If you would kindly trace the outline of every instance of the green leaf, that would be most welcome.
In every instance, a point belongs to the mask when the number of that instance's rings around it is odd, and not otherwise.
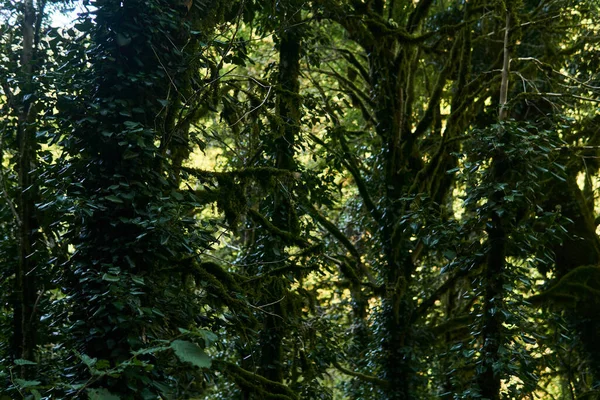
[[[117,282],[121,279],[117,276],[105,273],[102,278],[103,280],[111,282]]]
[[[209,368],[211,365],[211,359],[199,346],[194,343],[188,341],[180,340],[174,340],[170,346],[174,351],[177,356],[181,361],[188,362],[198,367],[203,368]]]
[[[21,388],[28,388],[36,386],[42,383],[39,381],[33,380],[35,381],[29,381],[17,378],[17,379],[14,380],[17,385]]]
[[[135,268],[135,263],[130,257],[126,255],[125,257],[124,257],[127,262],[131,268]]]
[[[147,354],[153,354],[164,351],[169,349],[171,347],[165,346],[156,346],[158,347],[153,347],[147,348],[132,352],[133,355],[135,356]]]
[[[134,158],[139,157],[139,154],[131,151],[130,150],[126,150],[123,155],[123,159],[130,159]],[[121,201],[120,201],[121,203],[123,202]]]
[[[535,344],[537,343],[535,339],[524,335],[521,336],[521,337],[525,343],[530,344]]]
[[[135,128],[142,125],[138,122],[134,121],[125,121],[124,124],[127,128]]]
[[[121,47],[126,46],[130,44],[132,40],[131,38],[120,33],[119,32],[116,36],[116,41],[118,46]]]
[[[41,400],[42,397],[40,392],[37,390],[32,388],[31,393],[34,397],[35,400]]]
[[[176,200],[181,201],[184,199],[183,195],[180,193],[176,191],[172,191],[172,195]]]
[[[80,357],[83,363],[90,368],[91,368],[96,364],[97,360],[96,358],[92,358],[85,354],[81,354]]]
[[[206,346],[209,346],[214,343],[218,339],[217,335],[210,331],[203,329],[196,329],[192,331],[182,328],[178,328],[178,329],[182,334],[186,334],[193,335],[199,337],[201,337],[205,342]]]
[[[88,389],[87,392],[90,400],[120,400],[120,397],[114,394],[113,394],[106,389],[101,388],[103,389]]]
[[[14,362],[15,365],[35,365],[38,363],[24,359],[15,359]]]
[[[124,202],[121,199],[115,196],[111,195],[107,196],[105,198],[110,201],[115,203],[119,203],[121,204]]]

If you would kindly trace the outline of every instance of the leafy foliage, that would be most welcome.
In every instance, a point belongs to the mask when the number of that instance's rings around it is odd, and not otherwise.
[[[0,198],[0,339],[0,394],[6,398],[175,399],[330,399],[595,398],[600,377],[600,318],[596,312],[600,242],[596,233],[598,174],[598,26],[592,17],[600,11],[595,1],[482,0],[466,1],[211,1],[85,1],[79,6],[65,1],[1,2],[0,23]],[[56,27],[55,16],[73,6],[80,12],[67,27]]]

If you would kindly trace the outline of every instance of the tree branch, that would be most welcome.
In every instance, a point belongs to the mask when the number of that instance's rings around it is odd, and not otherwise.
[[[291,177],[295,179],[299,179],[301,175],[297,172],[273,167],[249,167],[241,169],[223,172],[203,170],[201,169],[189,167],[182,167],[182,170],[192,175],[202,179],[224,177],[255,177],[261,174],[266,174],[272,176],[278,176]]]
[[[299,400],[299,397],[287,386],[279,382],[273,381],[238,366],[230,362],[219,360],[214,360],[213,363],[217,366],[228,372],[236,382],[239,385],[245,388],[258,391],[265,399],[294,400]],[[251,383],[253,381],[256,383]]]
[[[322,69],[316,71],[326,75],[335,77],[338,81],[340,83],[351,91],[351,92],[356,94],[356,96],[360,98],[369,105],[373,107],[373,102],[371,98],[366,94],[364,90],[359,89],[353,82],[343,76],[332,68],[330,67],[332,71],[320,70]]]
[[[302,248],[310,247],[310,243],[306,240],[293,234],[292,233],[281,229],[276,226],[272,223],[264,216],[254,209],[250,208],[248,212],[253,219],[262,225],[262,226],[276,235]]]
[[[373,218],[377,223],[381,223],[381,214],[369,194],[369,190],[366,185],[359,170],[357,165],[353,162],[354,158],[350,153],[344,138],[340,142],[345,149],[343,148],[344,153],[342,157],[338,155],[338,156],[351,174],[356,184],[360,195],[367,209]],[[312,134],[308,135],[317,143],[328,149],[330,148],[319,138]]]
[[[416,7],[410,15],[408,21],[407,27],[407,31],[411,33],[415,31],[421,21],[426,17],[428,12],[430,8],[433,3],[433,0],[420,0]]]
[[[368,375],[353,371],[343,367],[335,360],[332,365],[341,372],[348,375],[355,377],[367,382],[376,384],[383,387],[386,387],[390,384],[386,381],[371,375]]]
[[[363,66],[353,53],[346,49],[335,48],[335,50],[339,52],[344,58],[348,62],[357,69],[362,77],[365,81],[369,81],[370,77],[368,70]]]
[[[452,47],[450,54],[446,63],[438,78],[438,80],[431,96],[426,110],[422,118],[419,122],[412,135],[417,138],[423,134],[430,126],[433,120],[434,109],[439,106],[445,85],[450,72],[454,66],[455,57],[457,52],[459,41],[457,40]]]
[[[411,323],[415,323],[418,319],[424,316],[428,310],[435,302],[437,300],[456,283],[457,280],[463,277],[469,276],[476,268],[470,268],[466,269],[461,269],[456,273],[450,277],[433,292],[427,299],[423,301],[411,316]]]
[[[337,226],[330,221],[314,207],[307,207],[306,210],[331,234],[348,250],[353,257],[358,268],[368,279],[372,288],[377,288],[377,284],[374,278],[362,261],[360,254],[352,242],[339,230]]]

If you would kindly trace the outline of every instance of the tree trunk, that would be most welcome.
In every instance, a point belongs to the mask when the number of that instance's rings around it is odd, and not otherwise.
[[[291,171],[295,170],[294,148],[300,129],[301,104],[299,92],[300,62],[300,33],[297,25],[300,20],[300,12],[288,5],[289,9],[282,13],[281,32],[279,47],[279,56],[278,92],[276,102],[276,113],[280,120],[277,127],[277,137],[275,141],[276,157],[275,168]],[[285,318],[287,310],[282,309],[287,306],[289,299],[283,299],[289,295],[287,279],[275,276],[267,289],[269,295],[266,299],[268,303],[274,303],[270,311],[265,317],[261,342],[261,376],[276,382],[282,382],[284,378],[284,365],[283,342],[285,334]],[[275,190],[273,202],[273,213],[272,218],[274,225],[283,230],[296,234],[298,222],[291,197],[293,192],[293,183],[289,177],[281,177]],[[270,245],[278,248],[270,252],[280,259],[285,253],[286,244],[277,237]]]
[[[31,177],[36,165],[35,130],[33,123],[36,117],[33,104],[34,99],[32,79],[34,71],[34,45],[36,14],[32,0],[27,0],[23,5],[23,45],[21,59],[22,87],[19,95],[20,103],[15,105],[18,109],[18,130],[17,134],[18,150],[18,174],[19,188],[17,202],[17,208],[20,222],[19,231],[19,258],[15,273],[15,287],[16,299],[14,307],[14,351],[15,357],[29,360],[34,360],[35,340],[35,302],[36,298],[34,245],[36,234],[38,229],[35,217],[35,185]],[[21,368],[21,375],[25,377],[27,369]]]
[[[598,265],[600,261],[600,240],[596,232],[596,226],[594,222],[593,208],[589,208],[584,195],[576,182],[577,170],[568,169],[565,182],[557,179],[550,183],[546,191],[553,194],[542,207],[549,212],[554,212],[559,206],[561,215],[572,222],[565,226],[568,232],[567,237],[554,249],[556,266],[556,276],[557,280],[579,267],[590,265]],[[574,330],[578,332],[584,349],[584,355],[590,367],[590,371],[593,377],[593,384],[600,381],[600,318],[594,307],[577,307],[568,311],[568,316]],[[563,162],[568,165],[568,159]]]
[[[411,382],[414,376],[409,360],[411,315],[414,304],[408,293],[414,267],[410,252],[413,246],[409,235],[396,228],[409,201],[403,201],[420,166],[421,162],[414,152],[414,141],[411,137],[411,107],[414,94],[410,74],[414,69],[414,62],[417,49],[409,44],[399,44],[395,40],[384,36],[375,40],[369,52],[370,87],[373,92],[377,134],[382,140],[384,159],[384,176],[381,185],[381,217],[378,221],[385,260],[384,276],[386,291],[382,299],[381,321],[383,329],[381,333],[381,344],[384,356],[382,374],[388,384],[385,390],[386,399],[393,400],[411,399]],[[395,54],[394,49],[400,46],[400,50]]]
[[[494,366],[498,365],[500,361],[499,350],[504,341],[503,316],[501,311],[504,307],[504,291],[503,287],[506,264],[505,260],[506,252],[506,241],[505,220],[493,209],[489,225],[487,230],[489,247],[485,277],[484,310],[483,320],[481,358],[476,379],[483,398],[495,400],[500,398],[501,375]],[[501,83],[499,121],[505,121],[508,115],[506,107],[509,78],[509,58],[510,12],[507,10],[504,41],[504,57]],[[508,167],[505,154],[500,150],[493,158],[491,175],[494,182],[502,182],[503,176]],[[503,207],[503,194],[501,190],[493,193],[491,199],[498,209]],[[498,133],[503,136],[503,131]]]

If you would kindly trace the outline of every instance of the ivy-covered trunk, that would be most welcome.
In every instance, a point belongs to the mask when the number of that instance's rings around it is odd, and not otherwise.
[[[182,329],[189,329],[199,316],[197,286],[206,281],[195,278],[199,251],[207,245],[191,214],[196,199],[189,193],[181,192],[179,185],[180,158],[176,154],[171,161],[159,144],[169,147],[168,140],[177,134],[178,147],[187,147],[186,134],[177,132],[175,123],[167,120],[166,115],[186,113],[184,101],[190,85],[190,68],[197,68],[197,54],[188,55],[185,50],[194,49],[199,33],[192,34],[191,18],[214,16],[214,5],[202,7],[162,0],[93,1],[94,11],[79,28],[88,30],[92,41],[88,52],[90,69],[81,69],[81,91],[77,103],[67,99],[63,102],[74,124],[72,136],[68,138],[67,147],[72,158],[72,178],[69,194],[77,205],[72,211],[78,230],[70,236],[76,251],[71,258],[69,298],[74,306],[69,334],[83,361],[78,376],[83,379],[89,371],[113,369],[113,373],[96,373],[87,386],[104,388],[124,396],[152,398],[158,395],[169,397],[175,393],[173,387],[179,385],[188,393],[201,386],[202,380],[175,367],[168,353],[155,354],[151,352],[140,360],[133,356],[133,352],[176,338]]]
[[[480,357],[476,379],[483,398],[494,400],[500,399],[501,380],[503,375],[499,366],[502,361],[501,348],[505,346],[504,319],[504,304],[505,290],[504,286],[506,271],[506,250],[507,232],[505,212],[504,189],[494,191],[490,196],[491,212],[487,226],[487,243],[488,249],[484,282],[483,307],[483,314]],[[500,92],[500,102],[499,119],[502,123],[508,118],[507,101],[509,79],[511,19],[511,10],[507,10],[504,40],[502,77]],[[506,181],[505,174],[511,169],[505,153],[504,147],[500,146],[498,151],[492,155],[491,183],[501,183]],[[503,140],[506,135],[501,125],[498,133],[500,143],[504,144]]]

